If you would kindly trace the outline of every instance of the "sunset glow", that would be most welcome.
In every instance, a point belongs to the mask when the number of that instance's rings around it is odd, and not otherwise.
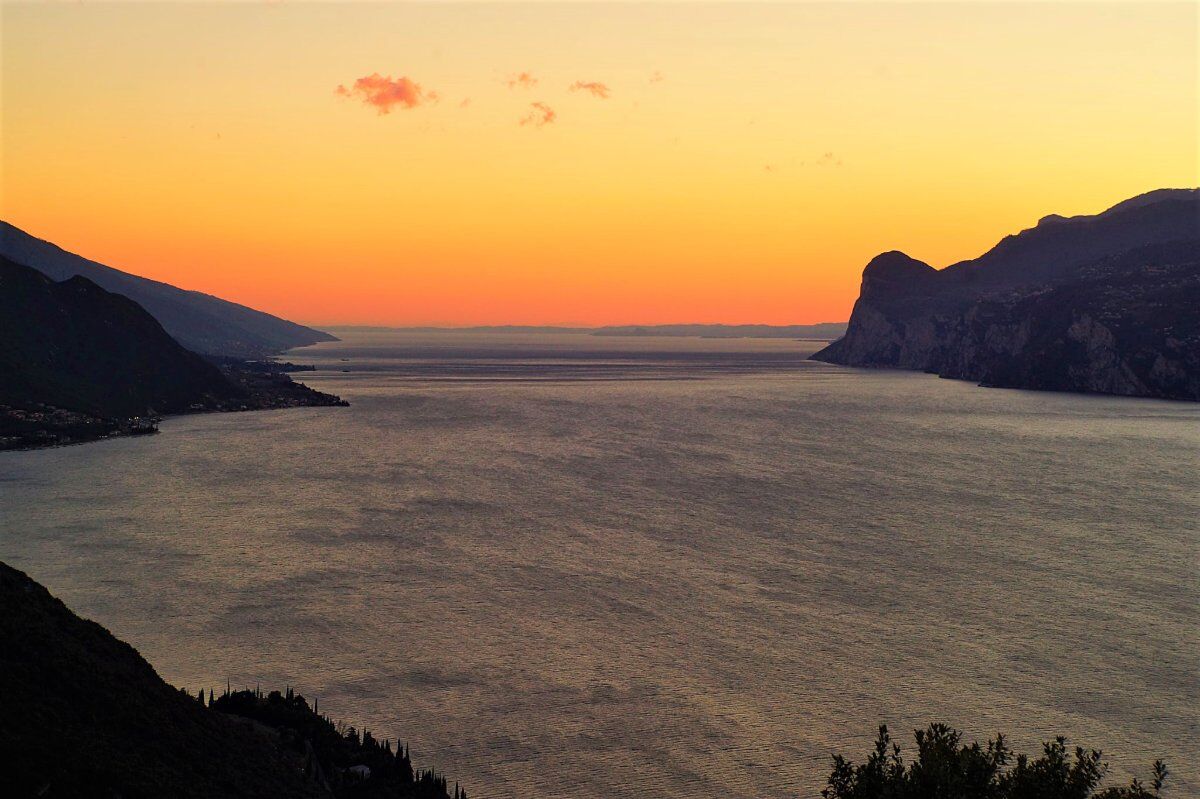
[[[1092,213],[1150,188],[1197,185],[1197,6],[1193,4],[533,4],[152,4],[138,5],[3,5],[3,218],[41,238],[120,269],[217,295],[310,324],[437,324],[806,323],[847,319],[865,262],[882,250],[899,249],[939,267],[977,254],[1048,213]]]

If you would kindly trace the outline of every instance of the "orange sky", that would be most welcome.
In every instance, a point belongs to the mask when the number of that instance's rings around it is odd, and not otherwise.
[[[847,318],[865,261],[881,250],[900,249],[939,266],[973,256],[1048,213],[1090,213],[1151,188],[1198,184],[1197,4],[808,3],[804,4],[14,4],[3,4],[2,217],[34,234],[116,267],[312,323],[420,324],[729,322],[806,323]]]

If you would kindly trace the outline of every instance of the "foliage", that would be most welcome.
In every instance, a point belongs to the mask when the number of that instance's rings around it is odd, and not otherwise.
[[[430,770],[413,771],[408,747],[397,744],[394,750],[389,740],[380,741],[369,731],[338,725],[309,705],[306,699],[289,688],[284,693],[273,691],[265,695],[259,690],[231,691],[228,687],[223,695],[214,698],[210,690],[207,704],[201,690],[197,700],[212,710],[251,720],[275,729],[285,745],[303,758],[305,775],[338,797],[405,799],[467,799],[467,792],[456,785],[451,795],[446,778]],[[370,776],[359,776],[355,769],[366,766]]]
[[[834,755],[834,766],[822,795],[827,799],[1154,799],[1160,795],[1168,771],[1161,760],[1154,763],[1154,776],[1149,789],[1135,779],[1127,788],[1112,787],[1100,790],[1107,768],[1100,751],[1076,747],[1072,756],[1068,754],[1066,740],[1061,737],[1044,745],[1042,756],[1032,760],[1024,754],[1014,756],[1002,734],[982,746],[977,742],[964,746],[960,732],[946,725],[933,724],[926,730],[916,730],[917,758],[909,764],[903,760],[900,746],[892,741],[886,726],[881,726],[873,751],[862,765],[853,764],[840,755]]]

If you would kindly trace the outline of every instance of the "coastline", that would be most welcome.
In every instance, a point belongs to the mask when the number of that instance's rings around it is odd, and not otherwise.
[[[244,399],[198,403],[180,413],[143,415],[127,417],[101,417],[33,401],[23,403],[23,407],[0,405],[0,451],[22,451],[83,444],[115,438],[158,434],[158,424],[166,418],[201,413],[230,413],[302,407],[345,407],[350,404],[340,397],[318,391],[291,378],[289,372],[314,371],[314,367],[285,362],[276,369],[271,361],[247,361],[224,357],[210,359],[233,384],[242,390]]]

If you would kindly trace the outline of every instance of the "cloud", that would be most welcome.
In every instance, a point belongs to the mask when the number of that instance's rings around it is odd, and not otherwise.
[[[661,72],[657,70],[650,75],[649,82],[652,84],[659,83],[663,81],[664,77]]]
[[[459,104],[460,108],[466,108],[470,106],[472,102],[471,98],[467,97],[462,100]]]
[[[350,88],[340,84],[335,90],[335,94],[348,98],[357,98],[367,105],[375,107],[380,115],[390,113],[393,108],[411,109],[429,102],[435,102],[438,98],[437,92],[425,92],[420,85],[405,77],[393,78],[375,73],[357,79]]]
[[[529,89],[534,87],[539,83],[538,79],[528,72],[521,72],[514,75],[505,82],[510,89]]]
[[[594,96],[603,99],[607,99],[610,95],[611,90],[604,83],[594,82],[577,81],[568,87],[569,91],[575,92],[584,91],[591,93]]]
[[[542,127],[555,121],[557,116],[555,111],[546,104],[542,102],[535,102],[530,104],[531,108],[527,115],[520,120],[519,124],[522,126]]]
[[[842,159],[834,154],[833,152],[825,152],[822,156],[815,161],[815,165],[820,166],[834,166],[838,167],[842,166]]]

